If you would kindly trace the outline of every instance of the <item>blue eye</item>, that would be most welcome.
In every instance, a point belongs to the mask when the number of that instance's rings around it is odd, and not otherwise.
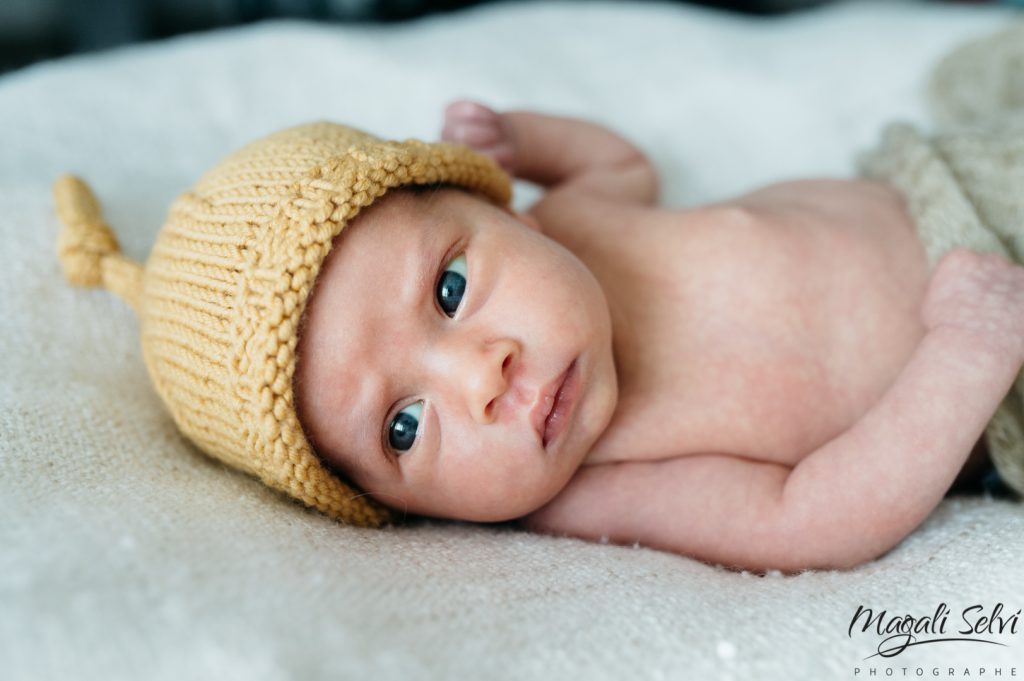
[[[422,412],[422,401],[409,405],[398,412],[388,428],[388,443],[395,451],[406,451],[411,448],[415,441],[419,422]]]
[[[449,317],[453,316],[460,306],[466,287],[467,282],[466,278],[467,266],[465,255],[463,254],[451,260],[437,283],[436,296],[441,308]]]

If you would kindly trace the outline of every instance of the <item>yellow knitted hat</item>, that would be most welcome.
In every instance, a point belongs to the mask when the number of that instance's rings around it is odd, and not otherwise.
[[[143,355],[150,377],[181,431],[206,453],[335,518],[360,526],[376,526],[395,520],[393,513],[323,467],[303,434],[294,407],[292,387],[298,324],[311,288],[335,237],[360,210],[395,186],[448,182],[479,193],[502,206],[510,201],[510,179],[494,161],[459,144],[386,141],[347,126],[320,121],[287,129],[252,143],[226,158],[173,204],[145,266],[124,257],[89,188],[77,177],[63,176],[53,186],[57,212],[64,225],[58,240],[58,254],[68,280],[80,286],[104,286],[124,298],[139,314]]]

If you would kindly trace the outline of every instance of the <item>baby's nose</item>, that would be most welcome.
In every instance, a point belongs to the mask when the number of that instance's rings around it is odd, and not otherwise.
[[[502,339],[490,343],[477,351],[473,357],[463,364],[460,376],[468,408],[474,420],[482,424],[492,424],[501,414],[501,401],[510,388],[512,374],[518,362],[520,353],[518,343],[510,339]]]

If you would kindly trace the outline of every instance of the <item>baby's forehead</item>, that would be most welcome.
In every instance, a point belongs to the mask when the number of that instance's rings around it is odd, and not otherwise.
[[[470,207],[481,201],[486,202],[486,200],[470,191],[454,185],[407,185],[397,188],[391,189],[369,207],[369,211],[381,205],[384,211],[417,215],[427,212],[435,212]]]
[[[400,188],[390,190],[354,217],[336,237],[318,273],[299,328],[299,345],[306,346],[305,340],[311,327],[319,327],[327,321],[316,322],[326,313],[326,309],[332,309],[331,316],[337,316],[340,293],[338,287],[357,287],[362,292],[364,277],[382,269],[393,269],[399,262],[404,264],[403,271],[414,271],[418,263],[422,265],[430,245],[440,234],[439,227],[455,215],[464,213],[464,204],[459,204],[460,193],[436,187],[427,187],[417,191]],[[346,309],[351,315],[353,306],[349,300]]]
[[[402,243],[411,246],[410,238],[416,241],[454,217],[465,215],[478,209],[478,202],[485,200],[457,187],[393,188],[362,211],[336,237],[332,250],[341,249],[348,241],[357,241],[364,246],[368,244],[393,246]],[[351,256],[361,259],[374,256],[364,250],[355,250]],[[359,232],[359,236],[352,236],[352,232]]]

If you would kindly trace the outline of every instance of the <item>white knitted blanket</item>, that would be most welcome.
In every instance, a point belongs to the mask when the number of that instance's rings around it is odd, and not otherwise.
[[[54,253],[58,225],[51,208],[50,183],[62,171],[78,172],[93,184],[129,256],[144,259],[171,200],[228,151],[275,129],[316,118],[334,118],[389,137],[437,138],[444,102],[467,95],[501,108],[529,108],[597,119],[635,140],[659,165],[669,206],[715,200],[767,182],[800,176],[853,175],[854,152],[874,144],[883,123],[902,118],[927,128],[923,87],[931,63],[961,41],[995,30],[1011,18],[1009,9],[941,3],[849,2],[781,19],[755,20],[674,4],[494,4],[427,21],[375,29],[275,22],[47,63],[0,78],[0,567],[0,679],[218,679],[708,679],[1009,678],[1024,675],[1024,621],[1008,619],[1024,606],[1024,505],[981,497],[951,497],[889,555],[853,571],[758,577],[651,550],[532,535],[511,528],[430,521],[383,531],[344,527],[288,502],[251,479],[209,461],[181,439],[147,381],[131,309],[106,292],[74,289],[63,282]],[[851,623],[860,605],[893,616],[929,617],[945,605],[930,629],[920,622],[915,640],[965,638],[912,646],[891,657],[876,654],[885,636]],[[1001,607],[1004,621],[965,635],[960,631]],[[534,191],[522,185],[515,204],[525,207]]]

